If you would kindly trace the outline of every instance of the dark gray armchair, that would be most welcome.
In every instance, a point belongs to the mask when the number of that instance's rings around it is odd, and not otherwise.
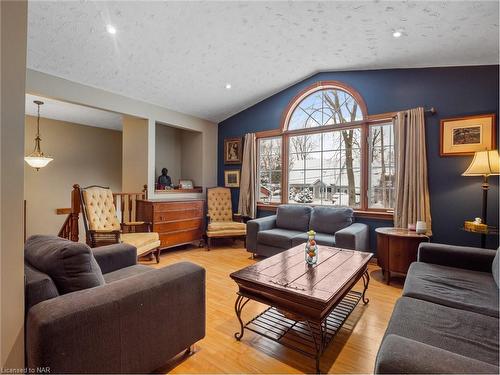
[[[353,210],[349,208],[323,207],[313,207],[302,205],[282,205],[278,207],[276,215],[256,219],[247,222],[247,251],[258,255],[271,256],[307,241],[307,232],[311,229],[316,230],[316,240],[319,245],[334,246],[349,249],[364,251],[369,251],[369,227],[362,223],[354,223]]]
[[[136,263],[136,248],[125,244],[120,244],[91,249],[85,244],[71,242],[53,236],[35,236],[28,239],[25,248],[26,308],[27,313],[26,334],[26,347],[28,368],[50,368],[51,373],[148,373],[165,365],[169,359],[186,349],[205,336],[205,270],[197,265],[185,262],[158,269]]]

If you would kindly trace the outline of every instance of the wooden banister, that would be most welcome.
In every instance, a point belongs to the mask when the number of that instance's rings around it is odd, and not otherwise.
[[[70,239],[71,235],[71,215],[68,215],[65,220],[58,234],[59,237],[67,239]]]
[[[81,208],[80,195],[80,188],[78,184],[74,184],[73,189],[71,195],[71,215],[70,213],[71,221],[71,235],[70,237],[71,241],[78,242],[79,240],[79,225],[78,221]]]
[[[121,215],[121,222],[122,226],[127,222],[135,222],[136,220],[137,200],[147,199],[147,185],[144,185],[144,188],[142,192],[125,192],[113,193],[115,208],[120,211]],[[132,227],[127,229],[133,231],[136,229]]]

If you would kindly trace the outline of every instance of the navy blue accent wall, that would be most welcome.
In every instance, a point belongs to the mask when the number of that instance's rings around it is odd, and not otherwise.
[[[433,242],[479,246],[479,236],[461,231],[464,219],[470,219],[481,215],[481,178],[460,176],[472,160],[471,156],[439,157],[439,119],[458,117],[476,114],[497,113],[497,137],[498,135],[499,84],[499,65],[489,66],[377,70],[367,71],[327,72],[319,73],[296,84],[225,120],[219,124],[218,143],[218,183],[222,186],[224,182],[224,170],[237,168],[240,166],[225,166],[223,162],[223,138],[242,136],[246,133],[279,128],[282,113],[292,98],[303,89],[317,81],[328,80],[336,80],[341,81],[353,87],[361,94],[367,105],[368,115],[401,110],[422,106],[428,107],[433,106],[437,109],[437,114],[426,117],[426,139],[433,233]],[[488,203],[488,224],[498,226],[499,208],[499,191],[498,176],[490,177],[491,186]],[[385,221],[359,219],[373,228],[392,224]],[[489,236],[487,246],[493,248],[498,247],[498,238]],[[238,196],[238,189],[233,189],[233,206],[237,208]],[[372,249],[375,249],[375,236],[372,232],[371,237]]]

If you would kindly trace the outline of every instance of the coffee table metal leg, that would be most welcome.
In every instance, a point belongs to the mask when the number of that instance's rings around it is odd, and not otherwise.
[[[316,373],[319,374],[321,373],[320,368],[320,358],[324,350],[325,342],[325,335],[326,325],[324,328],[323,324],[317,324],[312,322],[306,321],[307,325],[312,337],[314,343],[316,354],[315,352]],[[317,334],[313,329],[313,327],[317,329]]]
[[[370,301],[369,300],[368,298],[365,298],[365,293],[368,288],[369,280],[370,282],[370,277],[367,269],[365,271],[362,276],[364,287],[362,295],[362,300],[364,304],[366,304]]]
[[[239,295],[238,296],[235,303],[235,312],[240,324],[240,332],[235,332],[234,336],[239,342],[243,336],[244,332],[244,324],[241,318],[241,312],[243,308],[249,300],[247,297],[246,300],[243,296]]]

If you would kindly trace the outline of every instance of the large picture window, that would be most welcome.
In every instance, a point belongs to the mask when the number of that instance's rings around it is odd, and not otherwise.
[[[287,203],[321,205],[345,206],[364,211],[386,211],[392,209],[394,202],[394,177],[395,173],[394,150],[394,138],[391,119],[378,116],[376,120],[367,117],[365,105],[360,95],[355,91],[338,82],[322,82],[298,95],[290,104],[284,114],[281,131],[270,136],[268,132],[259,139],[259,201],[263,203]]]

